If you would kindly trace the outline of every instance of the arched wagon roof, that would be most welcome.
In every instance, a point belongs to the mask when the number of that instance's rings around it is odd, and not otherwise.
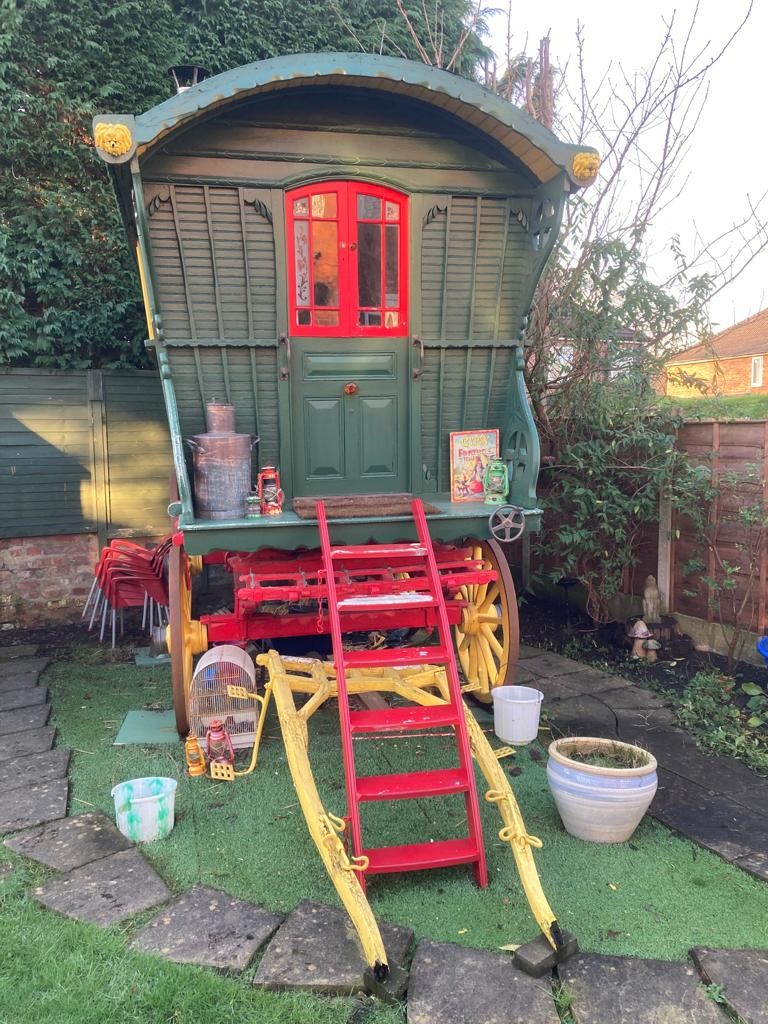
[[[547,182],[564,171],[574,189],[589,184],[595,177],[598,163],[596,151],[587,147],[564,144],[525,112],[467,79],[424,64],[398,58],[358,53],[319,53],[290,55],[252,63],[217,75],[167,100],[135,118],[121,117],[120,121],[133,131],[131,152],[106,154],[116,162],[150,150],[174,131],[207,114],[254,95],[309,86],[322,85],[364,88],[416,99],[448,112],[493,139],[519,160],[539,182]],[[94,118],[95,127],[111,118],[109,114]]]

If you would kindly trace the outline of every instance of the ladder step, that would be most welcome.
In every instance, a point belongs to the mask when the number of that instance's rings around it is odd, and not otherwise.
[[[448,663],[449,655],[442,646],[431,646],[429,647],[383,648],[375,650],[354,651],[344,652],[343,656],[344,668],[349,669],[355,668],[359,669],[381,667],[406,667],[433,664],[439,665]]]
[[[463,839],[364,849],[363,854],[370,859],[366,874],[373,874],[443,867],[479,861],[481,857],[481,852],[476,842],[470,838]]]
[[[452,726],[457,724],[458,718],[456,709],[450,703],[433,706],[423,706],[415,705],[371,711],[350,711],[350,727],[353,734],[377,732],[418,730],[428,728]]]
[[[359,545],[344,547],[332,547],[330,551],[332,558],[355,559],[369,559],[380,560],[395,557],[411,557],[422,558],[426,557],[427,549],[419,543],[400,543],[398,544],[388,544]]]
[[[356,781],[357,798],[361,801],[393,800],[426,797],[466,792],[469,787],[469,782],[464,772],[459,769],[443,769],[406,773],[358,777]]]
[[[346,598],[340,601],[337,606],[340,612],[363,611],[374,609],[379,609],[383,611],[400,610],[416,608],[437,607],[437,601],[427,593],[406,592],[398,594],[376,595]]]

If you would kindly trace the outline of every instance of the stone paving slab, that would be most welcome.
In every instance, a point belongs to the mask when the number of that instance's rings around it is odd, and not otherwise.
[[[38,783],[66,777],[71,753],[69,748],[61,747],[40,753],[15,758],[0,762],[0,791],[27,786],[32,782]]]
[[[535,979],[514,968],[510,956],[451,944],[420,940],[413,959],[408,992],[407,1024],[558,1024],[559,1020],[548,978]]]
[[[635,710],[667,709],[667,705],[661,696],[645,688],[629,686],[609,689],[600,692],[600,698],[614,710],[620,709]]]
[[[521,660],[539,656],[545,653],[544,649],[524,644],[520,644],[519,653],[518,657]]]
[[[23,673],[34,672],[34,671],[41,672],[49,664],[51,659],[48,657],[35,657],[31,658],[16,659],[4,661],[0,661],[0,679]]]
[[[17,709],[31,707],[45,703],[48,696],[47,688],[38,686],[22,686],[0,691],[0,712],[5,712]]]
[[[38,649],[38,645],[32,644],[13,644],[8,646],[0,647],[0,662],[4,662],[15,659],[24,658],[30,658],[35,656]]]
[[[58,779],[0,792],[0,833],[15,831],[64,817],[66,813],[69,784],[66,779]]]
[[[553,738],[566,735],[595,736],[613,738],[617,737],[617,724],[616,717],[612,710],[597,697],[581,695],[549,702],[548,709],[553,730]]]
[[[50,750],[53,745],[56,730],[54,726],[48,726],[42,728],[0,736],[0,763],[8,760],[26,756]]]
[[[105,815],[99,812],[88,812],[25,830],[4,841],[4,845],[18,853],[60,871],[68,871],[127,849],[131,849],[131,844]]]
[[[78,868],[55,878],[34,889],[32,895],[37,902],[68,917],[106,927],[167,901],[171,894],[167,886],[137,849],[129,849]]]
[[[676,720],[675,713],[668,708],[630,709],[610,707],[616,717],[618,737],[626,742],[635,743],[645,748],[651,749],[656,736],[663,732],[667,732],[674,724]]]
[[[539,652],[536,656],[532,656],[526,659],[525,668],[535,675],[547,677],[577,673],[584,670],[583,664],[557,654],[549,652],[545,653]]]
[[[768,1024],[768,950],[726,950],[692,949],[691,956],[705,984],[716,984],[722,988],[728,1004],[746,1024]]]
[[[51,708],[51,704],[45,704],[32,708],[24,708],[0,713],[0,736],[36,729],[46,725]]]
[[[23,687],[36,687],[41,673],[37,671],[15,673],[4,677],[0,677],[0,693],[10,690],[17,689]]]
[[[518,684],[527,685],[532,684],[534,680],[540,679],[520,664],[516,664],[514,671],[514,682]]]
[[[669,827],[683,834],[700,845],[718,854],[729,862],[736,862],[747,870],[751,870],[741,860],[765,853],[768,848],[768,819],[736,804],[726,796],[710,793],[702,786],[662,769],[659,773],[660,781],[659,788],[650,809],[650,813]],[[755,872],[759,874],[759,863]]]
[[[284,919],[284,915],[270,912],[263,908],[202,885],[196,885],[172,902],[140,930],[132,944],[138,950],[159,955],[174,962],[194,964],[232,972],[241,972],[246,969],[256,953],[276,931]]]
[[[758,851],[738,858],[733,862],[738,866],[747,872],[765,881],[768,881],[768,854],[764,851]]]
[[[559,966],[558,972],[562,982],[572,997],[571,1011],[577,1024],[726,1024],[727,1019],[720,1008],[710,999],[692,964],[638,959],[625,957],[582,954]]]
[[[566,674],[549,677],[535,676],[531,673],[526,673],[529,677],[529,684],[540,690],[544,695],[546,701],[567,699],[572,697],[591,696],[592,687],[582,679],[582,673]]]
[[[254,976],[253,985],[270,990],[305,989],[318,993],[344,995],[363,990],[365,963],[355,931],[345,911],[305,899],[290,913],[268,946]],[[404,927],[381,923],[380,928],[385,947],[392,962],[402,966],[413,940],[413,930]]]

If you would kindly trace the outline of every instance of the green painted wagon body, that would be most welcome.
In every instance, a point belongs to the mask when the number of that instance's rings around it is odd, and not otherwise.
[[[525,331],[534,289],[554,243],[567,195],[594,178],[597,160],[591,151],[563,144],[526,114],[467,80],[418,63],[360,54],[295,55],[256,63],[210,78],[139,116],[103,115],[94,120],[97,148],[112,170],[122,212],[142,273],[150,336],[163,382],[179,490],[175,508],[189,554],[222,549],[254,551],[263,546],[291,549],[315,543],[315,528],[290,510],[293,497],[406,491],[426,498],[441,511],[429,519],[436,540],[486,536],[487,507],[478,502],[450,503],[449,432],[495,428],[510,472],[510,501],[525,510],[528,528],[538,528],[536,489],[540,450],[523,383]],[[287,501],[283,515],[258,520],[206,521],[195,516],[183,439],[203,431],[205,403],[214,399],[235,404],[238,430],[260,436],[259,462],[278,464]],[[410,518],[335,520],[345,543],[409,536]],[[380,288],[372,299],[364,280],[363,241],[382,238]],[[314,293],[308,295],[299,278],[302,244],[313,262]],[[310,220],[330,200],[331,220]],[[348,281],[338,269],[357,261]]]

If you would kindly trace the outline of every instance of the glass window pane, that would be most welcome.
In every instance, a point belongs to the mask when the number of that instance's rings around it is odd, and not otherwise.
[[[382,320],[382,314],[379,312],[375,312],[364,310],[360,310],[358,314],[358,325],[366,327],[381,326]]]
[[[385,269],[385,307],[399,306],[399,227],[395,225],[387,225],[385,229],[386,258]]]
[[[294,216],[308,216],[309,212],[309,201],[307,197],[304,197],[293,201],[293,210]]]
[[[295,302],[297,306],[308,306],[310,289],[309,278],[309,252],[308,221],[294,221],[295,274]]]
[[[311,324],[311,312],[308,310],[299,310],[297,313],[297,324],[300,326],[306,326]]]
[[[339,315],[338,311],[323,310],[315,312],[315,324],[321,326],[338,326],[339,322]]]
[[[338,307],[339,301],[338,253],[338,224],[333,221],[312,221],[313,305]]]
[[[385,208],[385,219],[388,221],[399,221],[399,204],[391,201],[386,201]]]
[[[372,223],[359,223],[358,228],[358,246],[357,250],[358,268],[358,301],[360,306],[381,307],[381,225]]]
[[[387,311],[385,314],[385,321],[384,326],[387,328],[396,328],[399,324],[399,313],[392,311]]]
[[[334,218],[337,216],[337,198],[336,193],[330,193],[326,194],[312,195],[312,213],[313,217]]]
[[[357,198],[357,213],[358,219],[381,219],[382,213],[382,208],[381,199],[377,197],[359,194]]]

